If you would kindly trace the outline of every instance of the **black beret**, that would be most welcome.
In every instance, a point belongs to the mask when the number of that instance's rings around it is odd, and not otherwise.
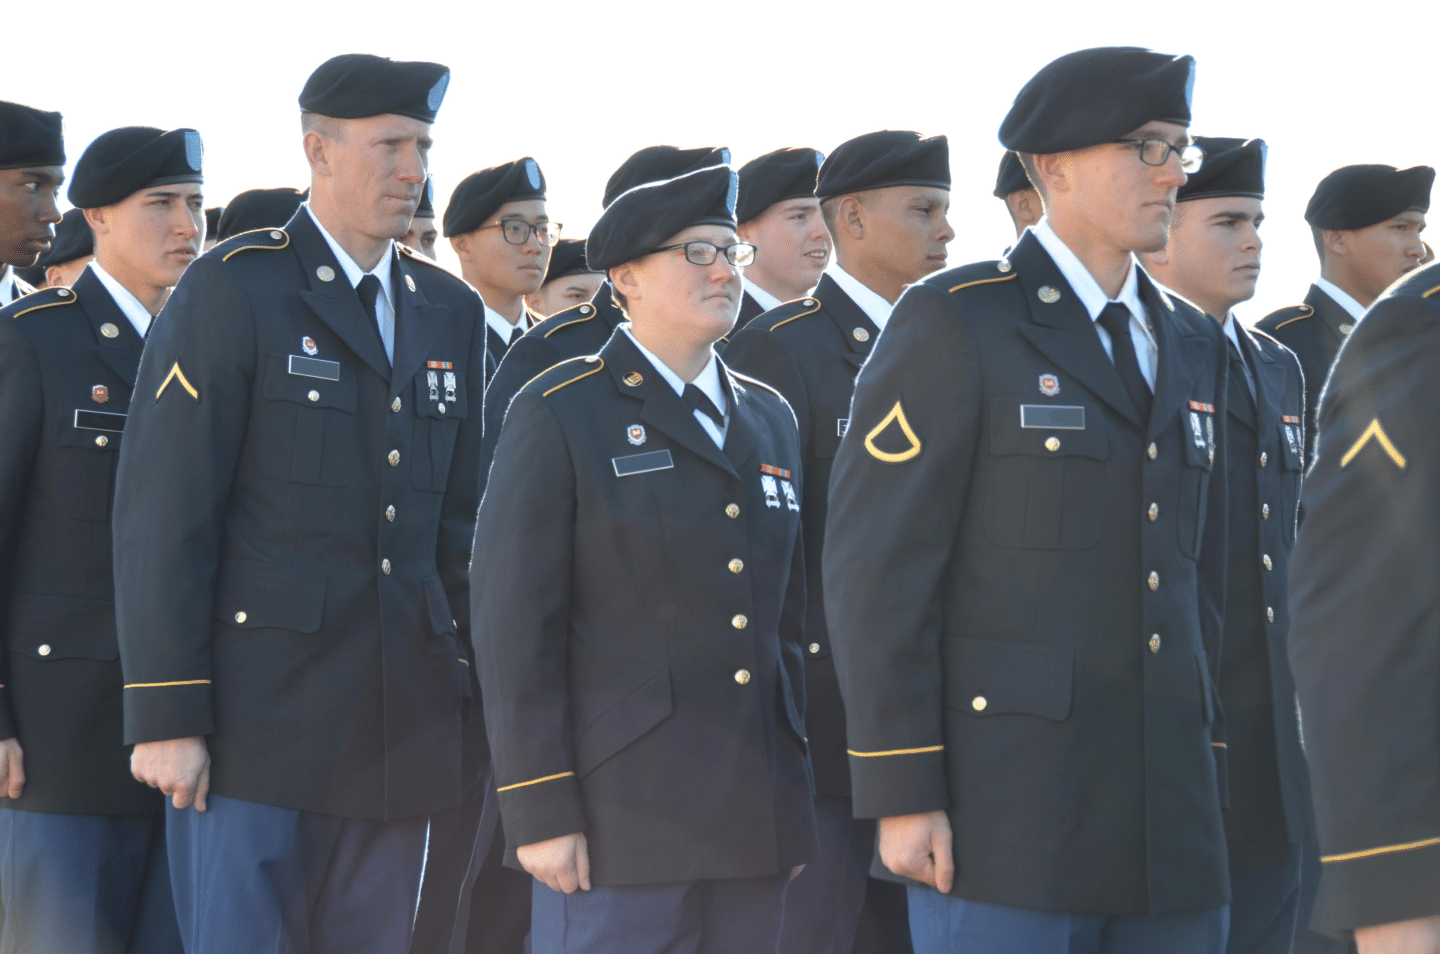
[[[57,166],[65,163],[62,130],[62,115],[58,112],[48,112],[12,102],[0,101],[0,169],[10,169],[31,166]]]
[[[736,213],[737,219],[741,224],[755,219],[776,203],[799,198],[813,198],[818,171],[825,155],[816,150],[808,148],[783,148],[751,160],[739,170],[739,195]]]
[[[1007,149],[1026,154],[1051,154],[1090,147],[1120,139],[1149,122],[1162,121],[1189,127],[1195,63],[1189,55],[1174,56],[1134,47],[1102,47],[1082,50],[1061,56],[1040,70],[1020,91],[999,130],[999,139]]]
[[[594,273],[587,265],[585,257],[586,239],[562,238],[552,250],[547,270],[543,282],[546,283],[571,274]]]
[[[214,239],[218,234],[219,227],[224,211],[224,207],[213,207],[205,209],[206,231],[207,238]]]
[[[1264,180],[1267,146],[1261,138],[1248,140],[1220,137],[1195,137],[1195,144],[1203,150],[1205,157],[1201,170],[1188,176],[1186,183],[1178,189],[1176,201],[1183,202],[1197,199],[1236,196],[1264,199]]]
[[[217,232],[219,240],[224,241],[238,234],[259,229],[276,229],[284,227],[300,207],[306,195],[290,187],[277,188],[248,190],[234,197],[225,208]]]
[[[440,64],[420,61],[402,62],[368,54],[345,54],[328,59],[310,75],[299,97],[299,105],[303,111],[341,119],[359,119],[385,114],[397,114],[432,124],[445,95],[450,78],[450,69]]]
[[[542,171],[533,158],[525,157],[505,164],[475,172],[463,179],[452,193],[443,220],[443,234],[446,238],[468,233],[478,228],[507,202],[545,197],[545,181]]]
[[[819,169],[815,193],[822,201],[842,195],[890,186],[913,185],[950,189],[951,179],[947,138],[943,135],[925,138],[912,131],[885,130],[861,135],[838,146],[825,160]]]
[[[435,218],[435,212],[433,203],[434,197],[434,187],[433,178],[427,178],[423,188],[420,200],[414,213],[413,217],[424,217]]]
[[[997,176],[996,186],[993,193],[995,197],[1003,199],[1017,191],[1034,188],[1033,184],[1029,179],[1017,154],[1012,151],[1006,151],[1002,157]]]
[[[203,181],[202,172],[203,144],[199,133],[193,129],[183,128],[166,131],[151,127],[122,127],[102,134],[88,146],[76,164],[67,194],[69,201],[78,208],[98,208],[115,204],[144,188],[173,183]]]
[[[735,211],[739,177],[727,164],[698,170],[666,181],[643,184],[626,192],[608,207],[597,222],[587,240],[586,257],[591,270],[605,271],[646,255],[678,233],[695,225],[710,224],[736,227]]]
[[[1384,221],[1409,210],[1428,211],[1435,170],[1428,166],[1418,166],[1403,170],[1387,165],[1370,164],[1341,167],[1321,180],[1306,209],[1305,219],[1311,226],[1322,229],[1349,230],[1364,228]]]
[[[93,243],[93,233],[80,208],[72,208],[64,214],[60,223],[56,226],[54,239],[49,250],[42,254],[34,265],[40,269],[43,276],[43,269],[53,265],[61,265],[94,254]]]
[[[725,147],[704,147],[685,149],[667,145],[645,147],[632,155],[612,174],[607,182],[601,207],[607,207],[625,192],[641,184],[668,180],[699,169],[730,164],[730,150]]]

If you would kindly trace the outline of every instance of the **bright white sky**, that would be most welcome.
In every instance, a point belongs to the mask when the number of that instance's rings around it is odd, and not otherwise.
[[[1001,150],[995,133],[1016,92],[1039,67],[1066,51],[1096,45],[1139,45],[1197,57],[1194,133],[1267,139],[1269,146],[1264,267],[1256,299],[1236,310],[1247,323],[1302,298],[1318,267],[1302,211],[1320,177],[1351,162],[1440,165],[1440,137],[1415,112],[1440,75],[1412,42],[1440,24],[1434,4],[1411,4],[1404,12],[1352,4],[1334,9],[1258,0],[1196,4],[1079,0],[1068,3],[766,0],[607,0],[503,3],[252,0],[236,4],[194,3],[156,13],[153,5],[76,0],[62,31],[9,35],[0,67],[0,97],[64,113],[71,164],[97,134],[119,125],[194,126],[204,136],[207,205],[221,204],[245,188],[307,185],[295,100],[309,72],[332,54],[358,52],[443,62],[454,74],[436,125],[432,169],[441,213],[454,185],[469,172],[525,155],[534,155],[547,176],[550,212],[570,236],[583,237],[598,215],[604,181],[627,155],[646,144],[729,145],[737,164],[782,145],[825,150],[855,135],[886,127],[949,136],[953,176],[950,265],[994,257],[1014,239],[1003,205],[990,195]],[[455,262],[442,240],[441,263]]]

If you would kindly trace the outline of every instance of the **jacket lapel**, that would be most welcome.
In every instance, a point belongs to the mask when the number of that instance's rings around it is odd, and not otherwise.
[[[749,399],[749,392],[743,383],[736,380],[722,361],[720,365],[721,378],[726,388],[730,403],[730,416],[725,437],[724,454],[731,463],[737,474],[744,473],[749,462],[756,452],[758,423]]]
[[[449,312],[448,305],[430,305],[419,283],[415,279],[412,267],[403,256],[397,255],[392,274],[392,284],[397,306],[395,356],[393,388],[398,390],[416,374],[440,335]]]
[[[74,291],[91,323],[96,343],[96,354],[105,365],[129,386],[134,386],[144,342],[99,278],[87,267],[75,283]],[[101,330],[105,323],[113,324],[119,333],[115,338],[106,337]]]
[[[1285,366],[1275,360],[1261,348],[1244,327],[1240,329],[1242,341],[1249,350],[1253,370],[1256,377],[1257,393],[1256,428],[1258,433],[1264,433],[1266,428],[1274,428],[1281,424],[1277,416],[1284,413],[1283,402],[1287,373]]]
[[[863,365],[880,333],[880,329],[870,318],[827,273],[822,278],[815,291],[814,297],[821,302],[826,312],[837,325],[849,349],[843,353],[844,359],[857,370]]]
[[[1142,269],[1139,275],[1140,293],[1149,315],[1158,345],[1159,355],[1154,400],[1147,435],[1152,438],[1167,426],[1190,396],[1190,390],[1199,366],[1203,363],[1208,347],[1204,339],[1191,334],[1174,317],[1174,307],[1167,296],[1160,292]]]
[[[1311,307],[1317,317],[1330,332],[1332,339],[1337,347],[1347,335],[1340,329],[1346,325],[1353,327],[1355,320],[1342,306],[1316,285],[1312,285],[1303,302]]]
[[[305,274],[308,287],[299,292],[300,299],[363,361],[385,380],[391,380],[391,368],[377,329],[366,313],[356,293],[327,243],[311,219],[307,210],[302,207],[285,226]],[[322,267],[330,277],[328,281],[320,278]]]

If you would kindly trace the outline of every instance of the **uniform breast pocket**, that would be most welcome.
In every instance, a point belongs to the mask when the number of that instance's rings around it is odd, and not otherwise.
[[[331,487],[347,486],[353,477],[359,445],[354,421],[357,404],[357,385],[354,369],[333,361],[282,354],[267,355],[262,394],[269,403],[267,409],[276,443],[259,456],[262,474],[270,479]]]
[[[467,417],[468,403],[462,373],[452,370],[437,369],[424,371],[415,378],[414,403],[416,418],[411,471],[412,484],[418,490],[440,493],[446,489],[449,470],[461,421]]]
[[[109,520],[119,448],[127,416],[124,411],[102,411],[71,405],[61,406],[53,424],[53,437],[66,465],[57,469],[61,477],[58,486],[49,488],[59,516],[91,522]]]
[[[990,503],[983,516],[986,538],[996,546],[1041,549],[1085,549],[1098,545],[1104,533],[1105,472],[1109,452],[1105,418],[1097,407],[1077,405],[1025,405],[1014,399],[992,399],[989,403],[989,474],[983,485]]]
[[[1298,499],[1303,479],[1304,460],[1303,431],[1301,424],[1287,421],[1278,425],[1281,468],[1282,513],[1284,542],[1288,546],[1294,546],[1298,513]]]
[[[1204,535],[1210,481],[1214,467],[1216,443],[1214,412],[1183,410],[1181,419],[1182,429],[1183,463],[1178,504],[1178,547],[1183,555],[1192,559],[1199,559]]]

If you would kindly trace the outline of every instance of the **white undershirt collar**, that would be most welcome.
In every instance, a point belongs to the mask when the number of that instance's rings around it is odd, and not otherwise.
[[[133,326],[143,340],[154,318],[132,293],[102,267],[97,259],[92,259],[87,267],[91,269],[109,293],[112,299]]]
[[[761,307],[763,311],[768,311],[780,306],[783,302],[778,298],[748,279],[742,278],[744,288]]]
[[[724,420],[724,425],[716,425],[713,419],[699,411],[692,412],[696,419],[719,448],[723,449],[726,434],[731,416],[724,388],[720,380],[718,361],[712,349],[708,362],[692,383],[704,393],[721,413]],[[683,397],[686,382],[658,357],[646,348],[633,333],[629,322],[623,322],[620,327],[636,347],[674,391],[679,396]]]
[[[1329,296],[1357,321],[1363,318],[1366,310],[1358,301],[1334,283],[1322,277],[1316,280],[1315,285]]]
[[[513,325],[496,311],[486,304],[484,308],[485,319],[488,326],[506,342],[510,342],[516,328],[523,332],[527,330],[529,326],[528,315],[522,307],[522,313],[518,322]]]
[[[837,264],[831,268],[829,273],[831,277],[852,300],[871,320],[883,332],[894,306],[883,297],[862,283]]]

